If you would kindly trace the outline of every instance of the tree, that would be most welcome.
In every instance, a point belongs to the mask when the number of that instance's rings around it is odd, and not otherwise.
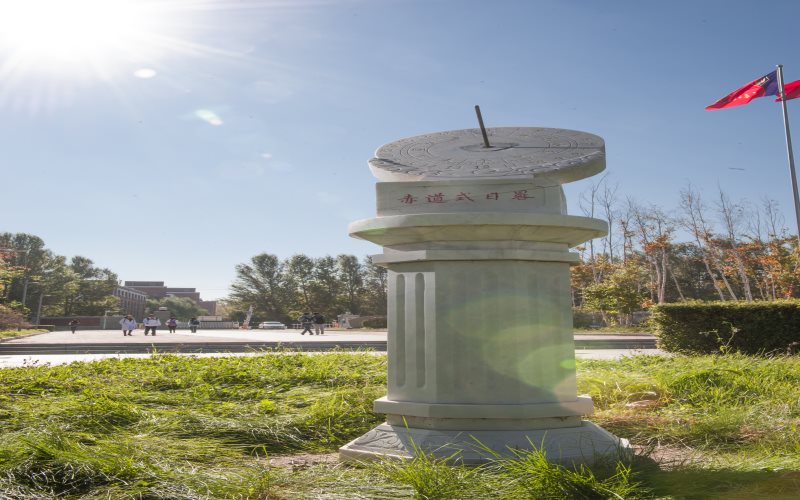
[[[77,288],[74,295],[66,298],[64,306],[64,315],[79,315],[100,316],[109,310],[116,311],[119,306],[119,299],[113,295],[114,291],[119,284],[117,275],[108,269],[96,267],[91,259],[80,256],[75,256],[70,261],[69,268],[74,274],[77,281]]]
[[[726,247],[729,259],[734,265],[740,281],[746,300],[749,302],[753,301],[752,291],[750,284],[750,280],[745,270],[743,255],[743,251],[738,242],[740,235],[740,226],[743,213],[743,205],[732,202],[720,188],[719,193],[719,199],[717,205],[718,214],[723,224],[724,233],[722,241]]]
[[[164,306],[168,311],[178,319],[184,321],[194,317],[207,315],[208,311],[200,307],[194,301],[187,297],[168,296],[158,299],[147,299],[147,307],[150,312],[154,312]]]
[[[361,314],[361,296],[363,289],[363,270],[361,265],[355,256],[351,255],[339,255],[337,258],[337,275],[342,287],[342,292],[340,296],[339,303],[345,310],[354,314]]]
[[[371,257],[368,256],[364,258],[363,266],[364,272],[364,295],[363,302],[365,315],[374,315],[385,316],[387,313],[387,303],[388,273],[386,268],[374,264]]]
[[[82,296],[78,292],[81,284],[79,276],[68,264],[64,256],[50,254],[44,264],[41,279],[41,292],[46,293],[47,297],[44,303],[43,312],[45,316],[66,316],[72,314],[77,301],[81,300]]]
[[[725,300],[725,297],[717,279],[717,274],[713,271],[711,262],[713,258],[713,253],[706,248],[707,244],[711,240],[710,235],[710,231],[704,215],[705,206],[703,204],[700,195],[690,185],[680,192],[681,200],[680,205],[685,217],[679,219],[680,223],[692,234],[698,248],[707,273],[716,292],[720,300]],[[720,272],[720,277],[733,300],[737,299],[731,287],[724,274]]]
[[[581,258],[580,262],[571,268],[571,275],[572,297],[573,307],[584,307],[584,292],[586,288],[594,284],[601,283],[607,274],[613,271],[614,267],[620,265],[620,263],[613,263],[607,254],[595,254],[593,258],[591,252],[587,252],[585,246],[581,246],[576,249],[580,252]]]
[[[0,302],[11,305],[27,314],[36,307],[32,305],[41,298],[43,315],[103,315],[105,311],[118,309],[119,299],[113,295],[118,283],[118,276],[107,268],[96,267],[90,258],[75,256],[68,262],[66,257],[54,253],[44,247],[44,242],[38,237],[23,233],[1,233],[0,244],[4,269],[13,269],[13,273],[6,272],[0,273]]]
[[[314,264],[314,291],[313,302],[316,308],[327,317],[333,318],[340,312],[337,307],[337,299],[341,290],[341,284],[337,275],[337,262],[332,256],[325,256],[315,260]]]
[[[283,265],[275,255],[264,253],[251,257],[250,263],[236,265],[236,277],[231,287],[231,293],[227,302],[237,310],[241,312],[245,311],[252,305],[254,309],[254,319],[289,321],[294,321],[288,314],[288,308],[290,304],[291,290],[284,281]]]
[[[714,281],[709,275],[703,259],[702,250],[692,243],[673,243],[670,254],[670,267],[672,274],[681,287],[683,294],[683,298],[679,295],[674,287],[669,287],[667,291],[666,302],[672,302],[688,298],[706,300],[719,300],[718,292],[719,288],[714,286]]]
[[[6,233],[0,233],[0,247],[6,256],[7,264],[11,267],[20,269],[21,273],[10,281],[4,289],[3,302],[19,302],[24,309],[28,301],[28,291],[30,283],[35,281],[41,273],[43,264],[48,254],[44,247],[44,243],[42,239],[36,236],[24,233]]]
[[[8,250],[0,249],[0,304],[6,296],[12,283],[23,275],[24,271],[22,267],[12,265],[8,262],[12,253]]]
[[[632,313],[642,308],[642,303],[645,298],[640,289],[639,283],[642,278],[643,269],[632,261],[628,261],[625,265],[615,268],[603,282],[591,284],[584,289],[584,303],[587,308],[604,313],[604,318],[615,324],[628,324]]]
[[[300,305],[303,310],[309,311],[313,308],[312,304],[312,300],[314,284],[314,261],[306,255],[293,255],[283,266],[284,280],[287,288],[293,293],[292,302]]]
[[[650,265],[652,280],[652,299],[660,304],[666,302],[667,281],[672,280],[681,298],[684,298],[679,284],[671,273],[670,262],[671,239],[675,228],[674,220],[665,214],[660,208],[653,206],[647,208],[637,204],[629,198],[628,203],[629,213],[644,253]]]

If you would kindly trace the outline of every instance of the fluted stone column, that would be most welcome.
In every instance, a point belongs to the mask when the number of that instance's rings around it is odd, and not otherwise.
[[[597,457],[620,453],[628,444],[582,418],[592,413],[592,398],[576,395],[569,266],[579,259],[569,248],[607,233],[605,221],[568,215],[561,184],[592,175],[605,169],[604,143],[598,136],[569,130],[540,128],[489,128],[490,148],[484,147],[479,130],[450,131],[409,138],[382,146],[369,163],[377,182],[377,218],[351,223],[350,235],[382,245],[385,253],[373,257],[374,262],[388,268],[388,395],[374,402],[374,411],[386,414],[386,422],[340,449],[343,459],[361,459],[382,456],[412,457],[419,449],[446,458],[458,450],[460,459],[469,463],[484,461],[491,455],[484,447],[506,455],[509,448],[544,447],[550,458],[562,462],[592,463]]]

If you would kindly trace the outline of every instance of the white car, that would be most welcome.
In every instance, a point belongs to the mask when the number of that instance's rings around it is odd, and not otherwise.
[[[287,326],[285,324],[275,321],[267,321],[259,324],[258,327],[260,329],[287,329]]]

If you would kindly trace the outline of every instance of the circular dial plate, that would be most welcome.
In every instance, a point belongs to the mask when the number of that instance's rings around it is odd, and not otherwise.
[[[596,174],[605,168],[605,151],[603,139],[593,134],[565,129],[524,127],[487,128],[490,147],[485,148],[480,129],[468,129],[433,133],[403,139],[381,146],[369,162],[371,170],[379,180],[388,181],[441,180],[495,178],[523,178],[544,177],[552,182],[562,183],[574,181]]]

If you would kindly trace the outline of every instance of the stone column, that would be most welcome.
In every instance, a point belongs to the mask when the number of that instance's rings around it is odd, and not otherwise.
[[[484,462],[491,454],[484,447],[506,456],[511,448],[543,447],[552,460],[568,463],[591,463],[598,457],[617,453],[628,444],[582,418],[592,413],[592,398],[576,394],[569,266],[579,259],[569,248],[607,233],[605,221],[567,215],[562,183],[593,175],[605,168],[604,143],[598,136],[569,130],[537,128],[489,128],[491,147],[484,147],[479,130],[450,131],[409,138],[382,146],[369,164],[377,179],[377,217],[352,223],[349,234],[384,246],[384,253],[372,259],[389,270],[388,319],[388,395],[374,402],[374,411],[386,414],[386,422],[340,449],[343,459],[361,459],[382,456],[411,457],[420,450],[447,458],[457,451],[465,463]]]

